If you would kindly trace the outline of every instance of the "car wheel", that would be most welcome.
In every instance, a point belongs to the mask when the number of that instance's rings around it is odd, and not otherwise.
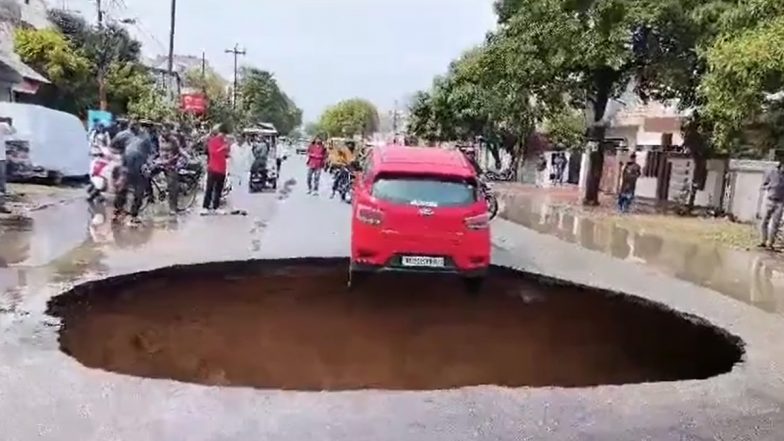
[[[464,279],[464,283],[467,291],[469,295],[475,296],[479,295],[483,285],[484,281],[484,277],[469,277]]]

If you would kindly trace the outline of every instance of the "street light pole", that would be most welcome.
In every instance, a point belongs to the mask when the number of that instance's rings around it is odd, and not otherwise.
[[[244,49],[240,51],[238,48],[238,44],[235,44],[235,47],[232,49],[226,49],[225,52],[233,54],[234,60],[234,69],[233,90],[233,94],[232,105],[233,109],[236,109],[238,92],[237,93],[238,83],[238,56],[243,54],[243,56],[247,53]]]

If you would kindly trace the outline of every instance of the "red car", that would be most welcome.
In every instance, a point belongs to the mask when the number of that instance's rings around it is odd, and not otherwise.
[[[460,151],[435,148],[389,146],[372,149],[364,161],[362,172],[355,181],[352,219],[350,285],[367,273],[378,271],[398,271],[455,273],[463,276],[471,290],[478,290],[489,266],[491,245],[488,208],[480,189],[475,170]]]

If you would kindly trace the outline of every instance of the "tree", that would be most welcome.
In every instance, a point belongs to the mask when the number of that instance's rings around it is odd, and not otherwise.
[[[563,112],[555,115],[547,119],[544,123],[544,130],[547,134],[548,139],[554,144],[567,149],[576,150],[581,150],[584,144],[585,136],[585,124],[583,115],[567,109]]]
[[[286,135],[295,128],[302,124],[302,111],[295,104],[280,88],[272,73],[252,67],[243,67],[241,71],[241,78],[239,85],[240,104],[239,109],[246,124],[255,124],[261,122],[273,123],[281,134]]]
[[[71,45],[91,61],[91,70],[94,77],[99,79],[94,96],[92,90],[88,89],[83,92],[99,101],[101,106],[115,112],[126,112],[129,97],[112,89],[116,87],[122,87],[128,83],[116,74],[121,70],[128,74],[132,74],[136,81],[143,70],[139,63],[141,48],[141,43],[131,37],[127,30],[117,23],[107,23],[101,28],[92,27],[82,17],[63,10],[52,9],[48,11],[48,17],[59,31],[67,38]],[[112,80],[119,84],[112,84]]]
[[[24,62],[45,75],[52,83],[51,87],[45,88],[42,94],[47,103],[55,108],[77,114],[84,114],[89,104],[90,95],[86,96],[82,93],[91,76],[91,63],[81,52],[72,47],[63,35],[53,29],[18,29],[14,37],[15,50]]]
[[[373,104],[366,100],[356,98],[339,102],[333,106],[324,111],[319,121],[319,126],[328,136],[335,137],[352,137],[356,135],[366,137],[378,130],[379,120],[376,108]]]
[[[782,91],[784,87],[784,13],[774,19],[733,36],[716,42],[708,52],[709,71],[705,78],[701,89],[706,99],[706,115],[713,123],[715,141],[726,150],[732,150],[734,140],[748,123],[766,113],[766,96]]]
[[[305,125],[305,130],[304,132],[307,137],[313,138],[317,136],[321,136],[323,134],[323,130],[317,122],[310,122]]]
[[[202,68],[194,68],[185,72],[183,76],[183,86],[202,91],[205,95],[207,99],[208,105],[205,119],[212,124],[217,124],[222,122],[226,122],[233,126],[239,123],[240,118],[231,105],[228,90],[228,83],[211,68],[206,68],[202,76]]]
[[[106,74],[107,94],[108,110],[116,114],[124,114],[128,113],[130,102],[138,99],[146,94],[150,88],[154,88],[154,83],[149,73],[140,65],[129,62],[122,63],[118,61],[109,65]]]
[[[135,119],[145,119],[153,121],[171,121],[176,118],[177,112],[173,104],[166,99],[157,89],[149,86],[141,96],[133,98],[129,104],[129,115]]]

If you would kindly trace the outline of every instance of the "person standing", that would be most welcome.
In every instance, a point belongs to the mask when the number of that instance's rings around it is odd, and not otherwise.
[[[226,124],[220,124],[216,134],[209,138],[207,142],[208,165],[207,170],[207,179],[202,212],[203,215],[210,214],[226,214],[219,208],[223,190],[225,184],[230,147],[227,137],[228,131]]]
[[[281,169],[283,161],[287,160],[288,154],[288,146],[284,144],[280,143],[275,146],[276,166],[276,171],[279,176]]]
[[[566,165],[566,160],[565,153],[561,152],[557,152],[553,158],[554,178],[554,184],[559,185],[563,185],[564,177],[564,173]]]
[[[320,138],[316,138],[313,143],[309,146],[307,153],[307,164],[308,170],[307,174],[308,194],[318,195],[319,188],[320,174],[326,163],[327,154],[327,150]]]
[[[761,240],[759,246],[763,248],[773,248],[784,212],[784,159],[780,159],[776,168],[767,172],[764,177],[763,181],[762,188],[766,193],[766,203],[760,226],[760,236]]]
[[[7,162],[6,153],[6,141],[7,137],[13,134],[14,130],[11,118],[0,117],[0,213],[5,214],[11,212],[5,207],[6,189],[6,167],[7,169],[6,160]]]
[[[356,145],[354,141],[350,140],[343,146],[336,147],[336,151],[334,165],[336,168],[335,174],[333,179],[332,192],[330,197],[333,199],[344,181],[348,180],[350,171],[349,167],[355,160],[355,149]]]
[[[640,165],[636,161],[636,154],[632,153],[630,156],[630,161],[623,167],[621,186],[618,198],[618,208],[623,213],[627,213],[629,210],[634,199],[637,179],[641,176],[642,172]]]
[[[148,178],[145,174],[144,169],[153,151],[153,148],[148,134],[141,131],[131,139],[128,142],[123,154],[122,161],[125,174],[124,184],[121,190],[119,191],[115,200],[115,218],[118,219],[123,212],[126,206],[128,192],[132,193],[133,199],[130,210],[130,215],[129,224],[133,226],[141,223],[138,216],[145,193],[148,187]]]
[[[169,212],[169,216],[176,216],[179,211],[178,205],[179,191],[179,167],[181,164],[182,152],[178,140],[171,133],[163,136],[160,145],[160,152],[159,163],[166,177]]]

